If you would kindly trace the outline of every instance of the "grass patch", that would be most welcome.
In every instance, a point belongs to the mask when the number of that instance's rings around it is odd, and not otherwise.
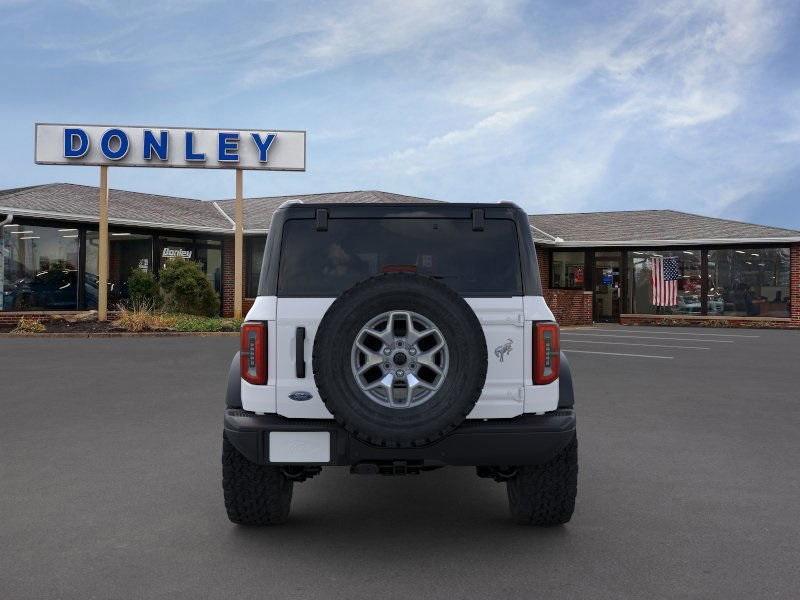
[[[42,333],[46,331],[44,324],[39,319],[33,318],[21,317],[16,326],[11,332],[13,334],[36,333]]]
[[[243,320],[230,318],[216,317],[206,317],[184,314],[179,314],[167,316],[172,319],[172,330],[180,332],[232,332],[239,331]]]

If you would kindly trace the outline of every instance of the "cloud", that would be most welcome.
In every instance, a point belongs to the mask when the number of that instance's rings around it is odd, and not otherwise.
[[[421,146],[413,147],[394,153],[387,158],[373,163],[374,167],[387,163],[397,165],[406,174],[413,175],[421,172],[438,170],[457,160],[462,168],[480,162],[488,157],[497,158],[498,152],[497,136],[508,132],[529,118],[534,112],[533,107],[509,111],[499,111],[481,120],[468,128],[453,130],[429,140]]]

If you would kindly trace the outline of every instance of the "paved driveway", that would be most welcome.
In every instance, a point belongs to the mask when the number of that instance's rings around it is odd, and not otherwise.
[[[573,364],[579,397],[581,466],[578,503],[573,522],[562,528],[543,530],[516,527],[508,518],[504,486],[476,478],[472,469],[452,468],[404,478],[354,476],[335,468],[296,488],[292,519],[286,526],[268,529],[239,528],[227,522],[222,504],[219,457],[222,396],[227,365],[238,341],[234,338],[191,338],[0,340],[0,598],[323,598],[327,599],[382,598],[733,598],[796,597],[798,588],[800,467],[800,332],[611,328],[564,331],[563,344]]]

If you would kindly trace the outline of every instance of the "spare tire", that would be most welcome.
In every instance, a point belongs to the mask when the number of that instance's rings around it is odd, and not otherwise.
[[[313,370],[320,397],[339,423],[358,438],[376,445],[390,447],[408,447],[421,446],[436,441],[458,426],[472,409],[480,396],[485,381],[487,365],[487,348],[482,328],[474,312],[461,296],[445,285],[431,278],[404,273],[378,275],[356,285],[339,297],[325,314],[316,333],[313,351]]]

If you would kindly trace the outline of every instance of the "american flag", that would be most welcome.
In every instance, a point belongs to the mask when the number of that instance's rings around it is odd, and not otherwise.
[[[676,257],[652,257],[651,262],[652,304],[655,306],[673,306],[677,305],[677,287],[679,276],[678,261]]]

